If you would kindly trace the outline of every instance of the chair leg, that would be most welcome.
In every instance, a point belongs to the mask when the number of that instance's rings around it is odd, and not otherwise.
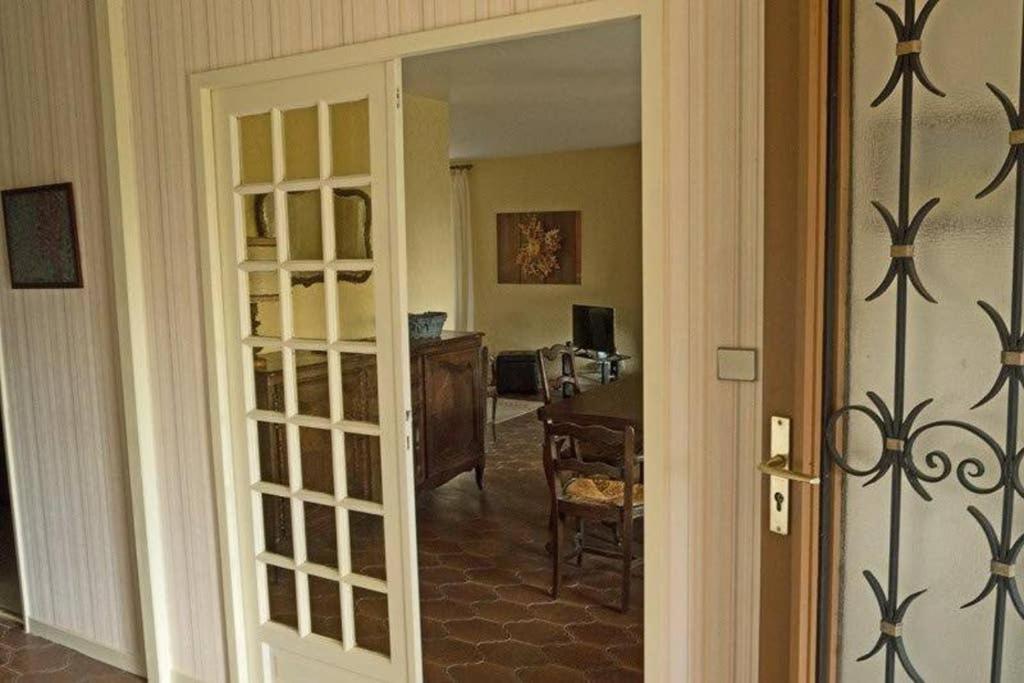
[[[557,599],[559,594],[560,582],[561,540],[561,525],[559,515],[554,509],[551,516],[551,535],[553,566],[552,589],[552,597]]]
[[[576,534],[577,566],[582,568],[585,543],[585,523],[583,519],[577,516],[576,521]]]
[[[498,397],[494,396],[492,399],[492,441],[496,441],[496,413],[498,401]]]
[[[622,563],[622,585],[621,610],[624,614],[629,611],[631,582],[632,554],[632,536],[633,528],[631,511],[623,511],[621,525]]]

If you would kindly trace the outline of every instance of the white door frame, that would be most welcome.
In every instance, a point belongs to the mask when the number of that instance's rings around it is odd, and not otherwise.
[[[228,605],[229,643],[233,669],[240,679],[246,679],[246,632],[239,593],[241,569],[234,498],[227,494],[236,490],[232,464],[233,449],[229,423],[224,418],[227,369],[222,347],[224,334],[219,314],[220,285],[217,221],[215,212],[217,192],[210,139],[213,128],[212,93],[217,89],[288,78],[369,63],[395,60],[427,53],[557,31],[607,21],[637,17],[652,22],[640,1],[594,3],[538,15],[530,14],[369,42],[203,73],[192,76],[195,147],[200,207],[204,210],[201,223],[204,295],[206,305],[207,345],[213,431],[216,436],[215,450],[218,508],[221,527],[221,549]],[[416,563],[417,552],[414,490],[409,489],[400,511],[411,537],[402,539],[402,552],[411,571],[402,579],[408,600],[404,608],[408,650],[407,662],[408,680],[415,681],[421,678],[418,590]],[[649,116],[643,120],[644,162],[651,163],[660,151],[660,125]],[[650,192],[644,192],[644,242],[658,242],[657,232],[664,232],[660,221],[651,220],[660,213]],[[658,444],[661,425],[647,423],[644,434],[648,444]],[[655,494],[647,496],[648,519],[656,519],[662,503]],[[643,46],[647,55],[656,54],[658,43],[648,25]],[[649,372],[658,373],[660,357],[645,348],[645,363]],[[648,548],[658,546],[649,540],[658,537],[657,525],[647,521]],[[646,189],[656,183],[661,174],[645,168]],[[668,577],[651,576],[649,569],[647,581],[656,586]],[[404,221],[396,217],[399,239],[404,240]],[[395,253],[394,264],[404,269],[405,258]],[[405,470],[412,472],[411,461]]]
[[[246,657],[235,521],[231,512],[234,493],[222,400],[227,372],[210,351],[224,335],[210,305],[220,290],[207,238],[216,222],[216,188],[213,182],[211,92],[218,88],[289,77],[637,17],[642,21],[642,75],[645,436],[648,454],[646,573],[645,650],[646,680],[705,680],[723,664],[707,664],[712,645],[728,649],[726,666],[736,681],[755,681],[757,669],[759,478],[746,461],[734,464],[737,480],[726,486],[712,473],[705,448],[721,444],[723,428],[734,431],[735,453],[754,459],[760,439],[760,383],[736,391],[737,410],[710,415],[703,402],[714,393],[715,346],[761,345],[760,307],[763,265],[761,238],[762,61],[763,0],[593,0],[583,3],[409,34],[197,74],[190,79],[201,243],[210,407],[229,665],[233,680],[242,678]],[[172,678],[154,451],[150,374],[146,355],[145,308],[144,280],[141,267],[142,232],[135,203],[134,142],[131,137],[132,102],[127,82],[123,0],[99,0],[96,15],[114,30],[100,37],[100,52],[113,56],[114,68],[100,73],[109,91],[104,99],[109,188],[113,199],[114,263],[125,392],[134,387],[134,402],[127,402],[133,508],[150,681]],[[706,252],[707,220],[720,202],[736,207],[725,219],[736,234],[729,253]],[[723,489],[738,497],[728,503],[735,532],[726,552],[702,557],[703,549],[722,543],[716,521],[724,503],[714,496]],[[707,96],[724,54],[742,95]],[[716,314],[716,297],[707,295],[708,282],[721,287],[721,297],[736,297],[750,315]],[[706,590],[728,585],[732,596],[725,614],[708,604]],[[722,626],[733,634],[726,644],[704,628]],[[718,182],[724,167],[734,172],[734,185]],[[712,327],[708,319],[731,321],[728,332]],[[669,509],[669,492],[687,499]],[[719,162],[711,154],[724,148],[732,156]],[[739,21],[715,24],[718,11]],[[718,280],[712,274],[720,264],[727,269]],[[669,170],[674,194],[666,196]]]

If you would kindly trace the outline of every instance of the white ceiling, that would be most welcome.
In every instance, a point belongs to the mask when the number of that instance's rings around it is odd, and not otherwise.
[[[579,30],[416,57],[403,61],[404,87],[407,92],[450,102],[452,159],[473,159],[630,144],[640,142],[640,45],[639,22],[628,21]]]

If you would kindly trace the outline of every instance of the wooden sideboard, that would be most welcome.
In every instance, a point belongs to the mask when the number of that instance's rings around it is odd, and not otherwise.
[[[484,469],[485,375],[481,332],[444,332],[440,339],[410,340],[414,472],[417,490],[433,489],[465,471],[475,470],[477,485],[482,487]],[[373,355],[341,354],[343,419],[377,423],[378,411],[376,359]],[[356,434],[345,434],[346,478],[349,496],[380,503],[382,495],[379,440]],[[300,414],[329,418],[328,364],[324,353],[296,352],[297,395]],[[333,494],[331,436],[328,430],[301,428],[299,433],[303,488]],[[287,485],[287,454],[285,430],[280,424],[258,423],[261,474],[264,480]],[[260,355],[255,377],[257,408],[284,411],[284,379],[279,354]]]
[[[485,360],[482,356],[482,334],[474,332],[443,332],[440,339],[414,340],[410,342],[411,365],[410,369],[413,418],[413,447],[416,485],[418,489],[430,489],[441,485],[463,472],[475,470],[477,485],[482,488],[485,463],[484,440],[486,385]]]

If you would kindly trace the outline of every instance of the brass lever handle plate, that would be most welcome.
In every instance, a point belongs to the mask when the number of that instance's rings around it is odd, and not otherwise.
[[[811,485],[820,485],[820,477],[790,470],[790,440],[791,419],[772,415],[770,422],[770,452],[768,460],[757,462],[757,469],[770,477],[770,482],[768,502],[770,512],[769,517],[769,528],[771,532],[781,535],[788,535],[790,487],[790,481]]]

